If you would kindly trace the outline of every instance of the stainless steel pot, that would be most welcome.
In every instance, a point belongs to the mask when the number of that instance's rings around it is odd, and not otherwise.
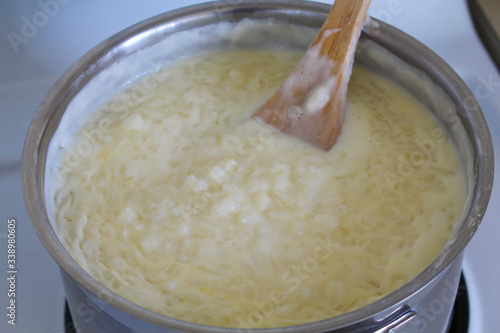
[[[133,60],[135,64],[148,48],[183,32],[201,29],[202,35],[214,29],[202,29],[220,21],[237,22],[249,18],[263,23],[258,33],[268,39],[269,45],[276,43],[278,37],[266,29],[265,20],[272,18],[291,26],[320,28],[329,10],[329,5],[300,1],[239,1],[235,0],[203,4],[159,15],[131,27],[103,42],[80,59],[60,78],[41,104],[30,127],[24,148],[22,164],[22,185],[27,210],[40,239],[61,268],[68,302],[78,332],[236,332],[249,330],[259,313],[244,319],[239,329],[227,329],[197,325],[162,316],[137,306],[107,290],[78,266],[64,249],[50,220],[51,213],[46,199],[50,193],[50,169],[55,166],[50,153],[51,142],[55,140],[54,134],[80,116],[78,112],[92,105],[83,103],[91,97],[94,104],[108,95],[102,87],[119,87],[148,71],[147,67],[138,65],[137,70],[114,76],[105,73],[117,63]],[[492,186],[494,162],[491,139],[485,120],[473,95],[462,81],[444,61],[419,42],[400,31],[382,22],[373,19],[365,28],[358,50],[356,62],[371,68],[405,87],[428,107],[448,130],[466,170],[470,198],[463,221],[456,230],[456,234],[439,256],[425,271],[397,290],[380,300],[350,313],[319,322],[293,327],[257,330],[261,332],[445,332],[456,293],[464,249],[478,226],[487,206]],[[253,47],[263,44],[215,34],[214,38],[202,45],[203,49],[238,44]],[[183,45],[183,55],[164,49],[164,55],[150,55],[157,63],[195,52],[190,40],[179,38]],[[300,43],[296,43],[290,34],[287,46],[292,47],[306,47]],[[74,117],[66,118],[70,112]]]

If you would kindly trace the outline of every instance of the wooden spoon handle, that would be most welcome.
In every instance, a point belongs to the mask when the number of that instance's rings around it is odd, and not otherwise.
[[[322,28],[304,56],[293,72],[271,98],[255,115],[282,132],[287,133],[328,151],[336,141],[340,131],[343,110],[346,102],[347,88],[352,69],[356,47],[366,15],[371,0],[336,0]]]
[[[356,43],[362,28],[363,24],[366,19],[367,11],[372,0],[336,0],[319,33],[310,46],[313,47],[318,44],[321,44],[319,54],[327,56],[338,63],[344,61],[349,48],[355,51]],[[357,37],[353,42],[353,36]]]

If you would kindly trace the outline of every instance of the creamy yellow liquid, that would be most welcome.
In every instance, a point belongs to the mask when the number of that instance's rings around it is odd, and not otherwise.
[[[67,150],[77,152],[84,142],[91,143],[92,151],[81,155],[81,162],[60,171],[63,181],[55,197],[58,232],[66,248],[79,264],[102,284],[126,299],[161,314],[192,322],[216,326],[250,328],[295,325],[328,318],[362,307],[388,294],[421,272],[437,256],[451,236],[454,225],[460,220],[465,199],[464,177],[452,146],[435,120],[416,100],[398,87],[363,69],[355,68],[349,85],[348,106],[339,140],[329,152],[322,151],[269,128],[250,117],[279,86],[291,71],[302,55],[283,51],[230,50],[181,60],[165,68],[162,79],[140,80],[92,116]]]

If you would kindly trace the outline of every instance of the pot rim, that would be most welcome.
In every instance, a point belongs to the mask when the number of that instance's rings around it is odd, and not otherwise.
[[[22,157],[21,174],[23,194],[29,217],[39,238],[49,253],[62,269],[81,286],[106,303],[133,316],[157,325],[194,332],[239,332],[241,329],[215,327],[196,324],[168,317],[143,308],[117,295],[105,288],[87,273],[70,257],[57,237],[45,211],[44,188],[45,157],[47,148],[50,125],[57,126],[60,120],[56,118],[55,111],[68,93],[72,93],[72,84],[82,80],[82,74],[94,70],[95,64],[116,56],[119,46],[131,38],[156,26],[170,24],[174,26],[185,22],[201,21],[213,15],[214,7],[222,10],[218,20],[223,20],[229,12],[247,13],[278,10],[303,11],[316,15],[327,15],[331,5],[297,0],[240,0],[233,2],[210,2],[182,8],[152,17],[123,30],[99,44],[77,61],[64,73],[47,94],[37,111],[30,126],[25,143]],[[383,298],[368,305],[348,313],[325,320],[297,326],[259,329],[253,331],[271,333],[291,329],[302,331],[317,331],[328,329],[340,328],[365,321],[400,303],[430,283],[445,270],[463,250],[476,230],[487,207],[493,183],[494,162],[492,141],[485,119],[472,93],[461,79],[448,64],[428,48],[415,39],[395,28],[376,19],[372,19],[376,26],[367,26],[364,33],[381,45],[391,51],[398,50],[397,56],[404,55],[431,68],[428,74],[433,81],[446,81],[448,94],[453,94],[454,99],[462,102],[461,107],[467,110],[468,120],[473,126],[472,130],[476,138],[472,143],[476,158],[474,165],[476,172],[472,204],[468,215],[457,233],[458,237],[421,273],[407,283]]]

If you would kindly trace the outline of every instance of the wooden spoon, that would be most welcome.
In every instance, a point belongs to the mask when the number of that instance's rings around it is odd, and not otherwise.
[[[340,131],[343,110],[346,102],[347,86],[351,73],[357,43],[364,23],[371,0],[336,0],[323,26],[313,42],[293,72],[271,98],[254,116],[257,117],[281,131],[292,135],[326,150],[330,149],[336,141]]]

